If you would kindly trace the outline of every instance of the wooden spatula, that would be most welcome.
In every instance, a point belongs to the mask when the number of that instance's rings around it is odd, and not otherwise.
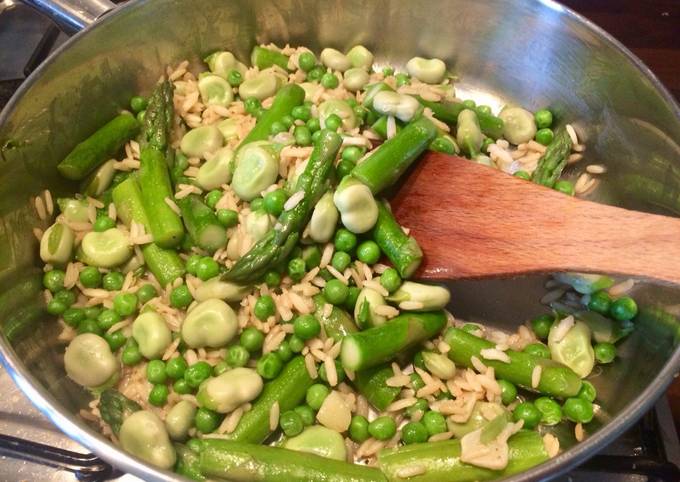
[[[530,273],[565,271],[623,274],[680,283],[680,219],[632,211],[577,199],[468,160],[429,151],[421,158],[390,201],[396,218],[417,239],[426,255],[416,276],[425,279],[453,279],[515,276]]]

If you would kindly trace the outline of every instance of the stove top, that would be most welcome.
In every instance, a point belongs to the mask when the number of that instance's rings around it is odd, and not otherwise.
[[[77,480],[133,482],[140,479],[120,473],[92,455],[77,443],[63,434],[40,413],[14,384],[7,373],[0,367],[0,392],[4,395],[0,415],[0,481],[36,481],[69,482]],[[604,450],[577,469],[557,480],[561,482],[597,481],[602,482],[677,482],[680,478],[680,445],[667,400],[663,397],[643,419]],[[0,110],[25,78],[59,45],[67,38],[53,23],[27,7],[12,0],[0,0],[0,44],[5,48],[0,48]],[[48,466],[38,463],[45,449],[59,461],[56,465]],[[20,454],[22,458],[11,458],[3,446],[13,446],[13,455]]]

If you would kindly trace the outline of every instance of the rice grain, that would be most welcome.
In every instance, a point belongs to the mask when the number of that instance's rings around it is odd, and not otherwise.
[[[279,402],[275,401],[272,405],[270,409],[269,416],[269,427],[272,432],[277,428],[279,421],[280,411]]]
[[[537,365],[533,368],[531,378],[531,384],[532,388],[537,389],[540,383],[542,372],[542,367],[541,365]]]

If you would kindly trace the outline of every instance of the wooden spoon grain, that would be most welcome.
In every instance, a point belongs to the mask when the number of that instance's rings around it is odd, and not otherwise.
[[[523,274],[568,271],[622,274],[661,280],[680,284],[680,219],[643,213],[577,199],[468,160],[434,152],[429,152],[421,157],[391,200],[391,206],[397,220],[410,230],[423,249],[425,257],[415,277],[435,280],[518,276]]]

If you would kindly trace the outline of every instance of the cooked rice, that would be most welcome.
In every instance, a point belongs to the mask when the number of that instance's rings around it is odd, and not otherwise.
[[[395,474],[399,478],[406,479],[427,473],[427,468],[423,465],[419,465],[415,464],[417,465],[412,465],[398,469]]]
[[[410,301],[403,301],[399,304],[399,308],[403,309],[404,310],[420,310],[424,308],[424,304],[422,302],[418,301],[414,301],[408,300]]]
[[[586,167],[586,172],[590,173],[591,174],[601,174],[606,173],[607,169],[605,165],[599,164],[594,164]]]
[[[537,389],[540,383],[542,372],[542,365],[537,365],[533,368],[531,378],[531,387],[535,389]]]
[[[575,320],[573,316],[569,315],[559,321],[557,325],[555,326],[553,336],[554,342],[558,343],[562,340],[575,324]]]
[[[308,353],[305,357],[304,362],[305,360],[305,366],[309,375],[312,379],[316,379],[318,376],[318,371],[313,357],[309,354]]]
[[[628,279],[609,288],[608,293],[613,297],[618,297],[623,295],[629,292],[633,288],[635,284],[635,280],[632,279]]]
[[[453,436],[453,432],[449,431],[444,432],[440,433],[430,436],[428,439],[428,442],[435,442],[448,440],[452,438]]]
[[[277,427],[279,422],[280,410],[278,401],[275,401],[272,405],[270,409],[269,416],[269,430],[274,431]]]
[[[43,199],[39,196],[36,196],[34,200],[34,206],[37,214],[40,220],[44,220],[43,221],[47,219],[47,214]]]
[[[560,448],[559,439],[550,433],[546,433],[543,437],[543,443],[547,453],[550,458],[552,458],[558,455]]]
[[[575,433],[575,439],[579,442],[583,441],[585,437],[585,434],[582,423],[577,423],[575,426],[574,435]]]
[[[502,351],[495,348],[491,348],[485,349],[480,350],[480,354],[484,359],[489,360],[494,360],[509,364],[511,361],[508,355]]]

